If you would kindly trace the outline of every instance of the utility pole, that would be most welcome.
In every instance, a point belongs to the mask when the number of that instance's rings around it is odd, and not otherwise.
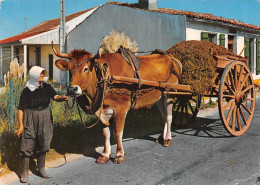
[[[59,40],[60,44],[60,51],[61,53],[65,53],[66,52],[65,43],[65,0],[60,0],[60,36]],[[66,86],[67,85],[66,82],[67,81],[66,77],[67,72],[65,71],[61,71],[60,79],[61,79],[62,86]]]

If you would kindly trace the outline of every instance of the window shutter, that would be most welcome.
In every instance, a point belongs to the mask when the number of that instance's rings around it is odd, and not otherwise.
[[[244,57],[247,57],[248,61],[249,70],[251,65],[250,56],[250,39],[247,37],[245,37],[245,42],[244,43],[246,46],[244,53]]]
[[[225,34],[220,34],[219,38],[220,40],[220,45],[224,46],[225,48]]]
[[[256,40],[256,75],[260,74],[260,38],[259,38],[257,39]]]
[[[201,40],[204,41],[209,41],[209,39],[208,32],[201,32]]]

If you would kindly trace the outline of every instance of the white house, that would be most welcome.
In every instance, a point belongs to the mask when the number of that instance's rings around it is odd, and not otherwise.
[[[236,53],[241,55],[249,58],[249,63],[251,71],[255,75],[260,74],[260,26],[243,23],[236,20],[219,17],[209,14],[163,8],[157,8],[157,0],[141,0],[134,4],[110,2],[100,6],[66,16],[66,48],[67,52],[73,49],[84,49],[93,53],[96,53],[104,36],[108,34],[114,29],[120,32],[125,32],[131,39],[136,41],[140,51],[146,51],[158,48],[159,49],[166,50],[173,45],[184,40],[205,40],[222,45]],[[3,78],[3,73],[7,72],[10,62],[17,56],[20,62],[26,61],[26,66],[39,65],[47,69],[51,78],[55,78],[58,82],[62,82],[60,71],[55,67],[54,62],[56,58],[51,49],[51,43],[52,39],[58,48],[59,41],[59,18],[46,21],[18,35],[0,41],[0,70],[1,74],[0,78],[1,82]],[[246,44],[244,52],[243,49]]]

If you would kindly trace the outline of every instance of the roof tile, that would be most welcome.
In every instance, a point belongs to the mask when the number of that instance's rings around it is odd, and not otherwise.
[[[202,19],[209,20],[226,23],[232,24],[238,26],[244,27],[256,30],[260,30],[260,26],[256,26],[251,24],[247,24],[236,20],[237,19],[230,19],[224,18],[220,16],[215,16],[211,14],[207,13],[199,13],[195,12],[178,10],[165,8],[159,8],[156,10],[145,10],[146,11],[158,12],[163,13],[179,15],[185,15],[188,17]],[[107,3],[121,6],[125,6],[133,8],[140,9],[139,7],[138,8],[138,3],[132,4],[115,2],[111,1]],[[142,9],[140,10],[144,10],[144,9]]]

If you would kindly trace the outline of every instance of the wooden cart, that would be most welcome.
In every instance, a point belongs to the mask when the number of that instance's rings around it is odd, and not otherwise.
[[[249,127],[253,118],[256,98],[253,79],[247,63],[247,59],[242,57],[226,56],[220,55],[222,56],[215,55],[217,62],[217,73],[212,80],[212,85],[209,91],[204,93],[202,96],[207,97],[218,97],[218,105],[220,117],[227,131],[234,136],[239,136],[245,133]],[[141,84],[150,86],[164,88],[166,94],[174,95],[175,99],[174,103],[173,118],[173,123],[182,125],[192,121],[196,118],[200,106],[201,96],[195,95],[190,85],[179,85],[167,83],[161,83],[154,81],[143,80]],[[112,81],[116,81],[139,84],[139,79],[117,76],[111,77]]]

